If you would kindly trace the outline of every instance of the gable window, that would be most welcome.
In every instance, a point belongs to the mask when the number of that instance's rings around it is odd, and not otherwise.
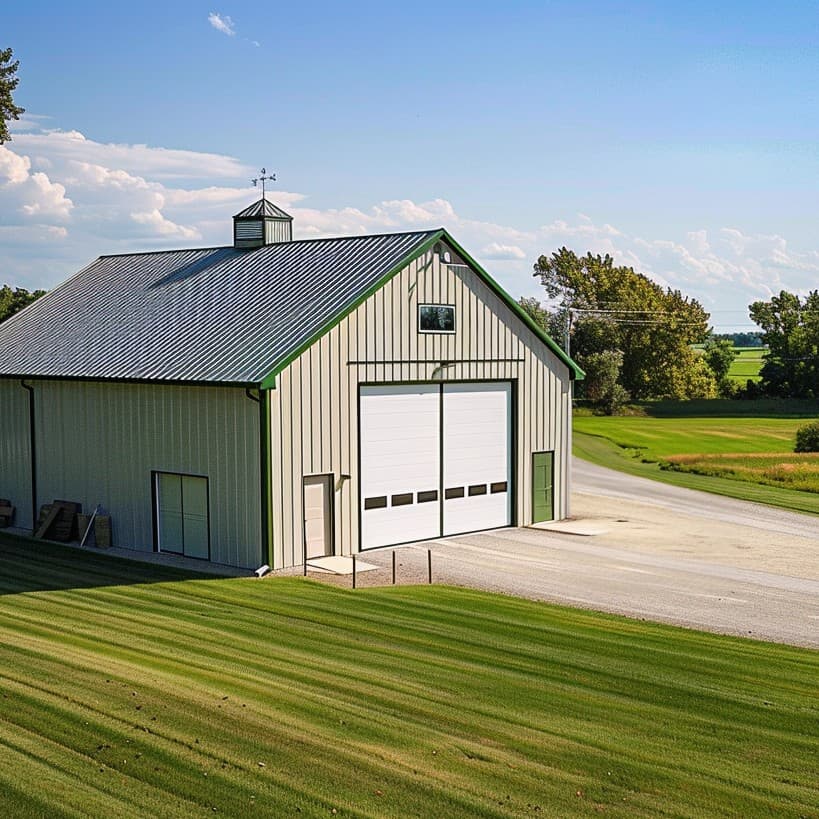
[[[455,307],[452,305],[420,304],[419,307],[419,331],[426,333],[455,333]]]

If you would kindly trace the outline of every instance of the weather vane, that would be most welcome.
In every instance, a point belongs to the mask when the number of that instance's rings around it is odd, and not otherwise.
[[[265,200],[265,185],[266,181],[276,181],[276,175],[274,174],[267,175],[266,168],[263,167],[260,172],[260,176],[251,180],[255,188],[259,184],[257,183],[261,183],[262,191],[262,196]]]

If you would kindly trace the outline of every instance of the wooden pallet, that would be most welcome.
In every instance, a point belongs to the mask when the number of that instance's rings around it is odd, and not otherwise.
[[[68,501],[55,500],[52,504],[42,506],[39,514],[34,536],[39,539],[46,538],[62,542],[69,542],[77,536],[77,515],[82,509],[81,504]]]

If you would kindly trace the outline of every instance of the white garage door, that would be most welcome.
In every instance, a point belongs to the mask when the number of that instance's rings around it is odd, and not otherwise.
[[[361,458],[362,549],[436,537],[440,534],[439,488],[440,484],[440,387],[436,385],[362,387],[360,399]]]
[[[511,451],[510,443],[511,387],[510,383],[446,384],[443,391],[444,443],[443,451],[444,495],[443,534],[448,535],[509,525],[511,521],[511,494],[509,490]]]
[[[363,549],[509,525],[511,521],[511,384],[494,382],[439,385],[415,385],[361,387],[360,414],[361,460],[361,545]]]

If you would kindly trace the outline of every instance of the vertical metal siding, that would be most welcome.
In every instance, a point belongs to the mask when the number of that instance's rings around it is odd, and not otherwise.
[[[292,221],[274,220],[267,219],[264,226],[265,242],[267,244],[279,243],[292,241]]]
[[[303,515],[301,487],[304,475],[333,473],[336,487],[335,508],[336,546],[340,553],[349,554],[359,549],[358,481],[358,385],[363,382],[461,380],[514,380],[517,384],[516,522],[523,525],[532,521],[531,477],[532,451],[555,450],[555,506],[557,517],[569,516],[568,478],[570,451],[571,395],[567,369],[473,271],[463,264],[441,265],[438,254],[430,252],[411,263],[280,374],[272,399],[271,432],[273,467],[272,501],[275,567],[301,564]],[[418,303],[455,303],[456,311],[456,334],[420,334],[417,328]],[[440,361],[456,362],[442,369]]]
[[[21,528],[33,528],[33,519],[31,505],[31,478],[29,420],[29,394],[21,385],[19,380],[0,379],[0,498],[9,499],[16,509],[14,525]]]
[[[238,388],[172,386],[148,384],[36,381],[39,497],[41,503],[57,498],[79,501],[89,510],[99,503],[111,513],[116,545],[150,552],[153,547],[152,470],[208,476],[210,496],[211,561],[246,568],[256,568],[262,560],[259,455],[259,407]]]

